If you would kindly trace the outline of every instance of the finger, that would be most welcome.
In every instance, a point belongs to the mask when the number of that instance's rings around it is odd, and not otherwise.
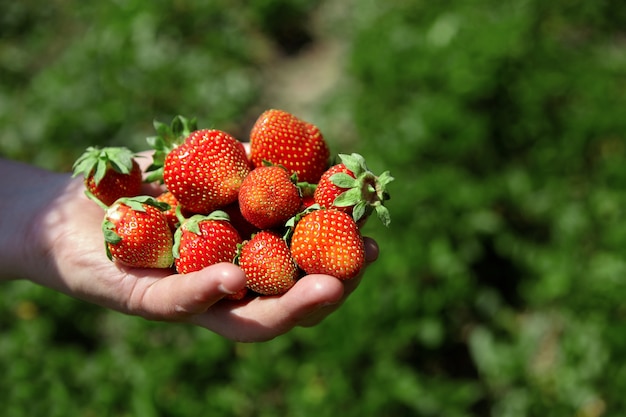
[[[281,296],[264,296],[251,299],[240,303],[229,301],[219,302],[204,314],[192,317],[191,321],[226,337],[242,342],[263,341],[269,340],[288,331],[297,325],[316,310],[325,306],[339,302],[343,295],[344,288],[342,283],[335,278],[327,275],[308,275],[299,280],[294,287]]]
[[[170,321],[177,321],[186,320],[191,316],[205,312],[211,306],[228,294],[233,294],[245,286],[245,276],[242,270],[234,264],[226,263],[220,263],[206,268],[202,270],[183,275],[177,274],[154,280],[142,288],[140,280],[137,284],[130,299],[130,309],[140,315],[150,319]]]
[[[362,272],[358,277],[345,281],[341,281],[331,276],[325,275],[309,275],[300,279],[292,289],[282,296],[266,297],[260,297],[240,303],[236,303],[228,301],[216,304],[204,314],[192,317],[192,322],[212,330],[219,334],[232,339],[245,342],[269,340],[288,331],[296,326],[311,326],[320,322],[342,304],[350,293],[357,287],[361,280]],[[376,241],[370,238],[365,238],[366,266],[378,259],[379,250]]]

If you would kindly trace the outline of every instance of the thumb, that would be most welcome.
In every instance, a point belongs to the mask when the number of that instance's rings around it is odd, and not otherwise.
[[[208,267],[201,270],[182,275],[178,274],[168,276],[151,282],[138,296],[137,306],[133,309],[146,318],[155,320],[174,321],[184,320],[193,315],[202,313],[226,295],[233,294],[245,287],[245,274],[238,266],[228,263],[220,263]]]

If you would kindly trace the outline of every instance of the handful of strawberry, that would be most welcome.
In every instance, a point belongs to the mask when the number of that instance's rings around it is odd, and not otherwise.
[[[107,255],[113,260],[127,266],[147,268],[171,268],[182,275],[221,262],[233,262],[240,266],[247,278],[246,288],[229,298],[240,299],[249,294],[278,295],[287,291],[305,274],[327,274],[345,280],[355,277],[363,267],[365,260],[364,242],[360,229],[374,212],[386,226],[391,221],[385,202],[389,197],[387,186],[393,179],[388,171],[378,176],[370,171],[361,154],[340,155],[336,164],[331,164],[329,148],[317,127],[281,110],[268,110],[259,117],[251,130],[249,156],[242,143],[227,133],[216,129],[198,129],[195,120],[177,116],[170,126],[155,121],[157,136],[147,139],[154,151],[152,164],[144,173],[144,182],[162,184],[163,194],[154,197],[143,195],[137,179],[137,155],[124,148],[90,148],[75,162],[74,173],[84,175],[87,195],[106,209],[102,225]]]

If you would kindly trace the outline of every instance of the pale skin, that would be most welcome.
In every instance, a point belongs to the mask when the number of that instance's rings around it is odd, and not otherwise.
[[[245,275],[235,264],[222,263],[185,275],[176,274],[169,270],[128,268],[111,261],[106,256],[100,227],[104,210],[85,196],[82,178],[72,178],[70,174],[50,172],[26,164],[0,159],[0,280],[25,279],[76,298],[127,314],[151,320],[189,323],[203,327],[234,341],[255,342],[270,340],[298,326],[314,326],[340,306],[359,284],[361,276],[345,282],[328,275],[309,275],[300,279],[295,286],[282,296],[258,297],[237,302],[222,299],[225,295],[234,293],[245,286]],[[378,258],[378,246],[374,240],[365,238],[367,265]],[[146,194],[156,191],[146,186]]]

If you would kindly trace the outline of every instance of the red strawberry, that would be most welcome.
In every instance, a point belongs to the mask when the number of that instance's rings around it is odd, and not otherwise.
[[[168,204],[170,208],[163,212],[165,216],[172,231],[176,230],[178,226],[180,221],[176,213],[178,202],[172,193],[168,191],[164,191],[164,192],[157,196],[156,199],[157,201],[162,202]]]
[[[300,182],[297,184],[302,197],[302,203],[299,212],[303,212],[316,203],[314,199],[314,193],[318,184],[313,184]]]
[[[302,199],[302,204],[300,210],[300,211],[304,211],[309,208],[315,204],[316,204],[313,196],[304,196]]]
[[[229,221],[228,217],[224,211],[215,211],[208,215],[196,215],[184,220],[175,233],[173,251],[175,259],[175,265],[178,272],[182,274],[200,270],[208,266],[222,262],[233,262],[237,252],[237,245],[243,241],[236,230]]]
[[[175,196],[182,208],[193,213],[207,214],[219,208],[236,201],[241,184],[246,175],[250,172],[248,159],[239,142],[232,136],[222,131],[209,129],[203,129],[192,132],[181,145],[176,147],[165,157],[163,169],[163,179],[168,190]]]
[[[333,208],[351,214],[356,221],[365,220],[374,210],[385,226],[390,224],[390,215],[384,203],[389,197],[386,187],[394,179],[387,170],[378,177],[368,169],[364,159],[361,155],[354,153],[350,155],[340,154],[341,163],[331,166],[321,177],[314,194],[315,203],[326,208]]]
[[[252,238],[241,245],[237,259],[239,265],[246,275],[246,285],[250,290],[263,295],[276,295],[283,294],[294,285],[298,277],[298,270],[285,240],[276,233],[266,230],[255,234]]]
[[[296,173],[299,181],[317,183],[320,177],[327,167],[330,154],[329,149],[319,129],[312,124],[301,120],[288,112],[272,109],[264,112],[256,121],[251,131],[250,138],[250,158],[255,167],[263,166],[266,161],[276,165],[283,165],[290,173]]]
[[[176,147],[182,144],[185,140],[193,131],[197,130],[197,122],[195,118],[189,119],[178,114],[172,121],[170,125],[154,120],[153,125],[157,134],[147,138],[147,142],[154,151],[152,164],[146,170],[147,174],[146,179],[147,182],[156,182],[163,183],[163,167],[165,159],[170,152]]]
[[[308,274],[328,274],[343,280],[349,279],[357,275],[364,265],[365,257],[364,242],[357,225],[351,216],[341,211],[329,209],[318,209],[305,214],[296,224],[292,234],[290,247],[293,257],[297,264],[301,268]]]
[[[142,173],[139,166],[135,160],[135,154],[125,147],[107,147],[103,148],[89,147],[75,162],[73,168],[74,176],[82,174],[88,193],[99,200],[107,207],[119,198],[137,196],[141,193],[142,181]]]
[[[113,203],[106,211],[102,227],[109,259],[115,260],[127,266],[147,268],[167,268],[171,266],[173,261],[172,249],[173,243],[172,232],[162,211],[168,208],[167,204],[158,202],[153,197],[143,196],[129,198],[122,198]]]
[[[242,183],[238,198],[240,210],[244,218],[249,222],[260,229],[267,229],[282,225],[299,211],[302,201],[299,190],[286,170],[279,166],[261,166],[251,171]]]

